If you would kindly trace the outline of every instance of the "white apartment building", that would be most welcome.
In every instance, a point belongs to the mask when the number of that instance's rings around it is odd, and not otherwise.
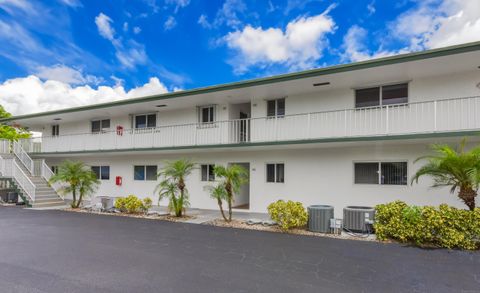
[[[402,200],[414,205],[437,205],[443,203],[464,207],[447,189],[430,189],[431,181],[425,177],[417,184],[410,185],[410,178],[423,163],[413,163],[417,158],[429,153],[429,145],[433,143],[457,143],[463,137],[470,137],[470,143],[477,143],[480,124],[480,42],[450,47],[246,81],[95,105],[11,117],[0,122],[17,124],[42,133],[41,137],[17,143],[14,155],[25,176],[16,174],[32,183],[25,183],[35,199],[36,188],[31,176],[47,178],[64,159],[84,161],[97,173],[101,183],[96,195],[117,197],[132,194],[157,200],[154,190],[159,181],[156,176],[166,159],[191,158],[199,167],[187,180],[191,207],[216,209],[217,205],[205,187],[216,183],[212,170],[214,165],[241,164],[249,170],[250,179],[235,199],[235,207],[239,210],[266,212],[267,205],[279,199],[299,201],[305,205],[326,204],[335,206],[335,216],[341,216],[342,208],[348,205],[370,206],[395,200]],[[8,171],[4,161],[4,177]]]

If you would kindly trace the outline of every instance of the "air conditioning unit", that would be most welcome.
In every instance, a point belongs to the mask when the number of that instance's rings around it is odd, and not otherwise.
[[[325,205],[312,205],[307,208],[309,217],[308,222],[308,227],[309,231],[316,232],[326,233],[330,232],[330,219],[334,218],[334,210],[333,206]]]
[[[346,206],[343,211],[343,225],[344,229],[348,231],[359,232],[367,232],[367,224],[373,223],[375,214],[375,210],[373,207],[357,206]]]

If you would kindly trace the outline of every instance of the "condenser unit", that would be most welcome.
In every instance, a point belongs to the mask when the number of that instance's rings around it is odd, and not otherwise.
[[[343,225],[344,229],[348,231],[359,232],[367,232],[367,225],[373,223],[375,214],[375,210],[373,207],[357,206],[346,206],[343,211]]]

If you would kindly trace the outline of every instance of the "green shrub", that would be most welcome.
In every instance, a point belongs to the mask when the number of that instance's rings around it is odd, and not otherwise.
[[[437,208],[429,206],[422,207],[410,206],[400,201],[396,201],[391,203],[378,205],[376,207],[376,216],[374,226],[378,240],[394,239],[404,242],[410,242],[419,245],[433,245],[446,248],[474,249],[478,249],[480,242],[480,209],[478,208],[472,211],[457,209],[444,204]]]
[[[143,199],[143,203],[141,208],[144,213],[147,213],[148,211],[152,206],[152,199],[148,197],[147,197]]]
[[[130,195],[125,198],[117,198],[115,201],[115,208],[121,211],[121,212],[132,213],[138,213],[143,210],[144,210],[144,203],[139,198],[134,195]]]
[[[270,204],[267,209],[271,219],[278,223],[281,229],[285,231],[297,227],[302,227],[306,225],[308,220],[308,214],[303,206],[300,202],[286,201],[280,200]]]

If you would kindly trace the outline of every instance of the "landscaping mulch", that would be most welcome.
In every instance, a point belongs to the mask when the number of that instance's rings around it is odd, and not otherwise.
[[[255,224],[251,225],[246,223],[246,221],[236,220],[232,220],[231,222],[227,222],[222,219],[216,219],[203,224],[215,226],[232,228],[253,230],[280,233],[309,236],[333,238],[342,239],[359,240],[364,241],[375,241],[379,242],[373,234],[367,237],[357,236],[343,232],[339,235],[340,234],[332,234],[313,232],[309,231],[305,228],[297,228],[286,231],[281,230],[279,226],[275,225],[269,226],[271,225]]]
[[[134,214],[125,213],[107,212],[96,211],[79,208],[67,208],[62,210],[70,212],[87,213],[101,215],[126,217],[146,219],[157,220],[161,220],[173,222],[184,222],[196,218],[195,216],[191,216],[187,215],[180,217],[176,217],[172,215],[162,215],[154,214],[146,215],[142,213]]]

